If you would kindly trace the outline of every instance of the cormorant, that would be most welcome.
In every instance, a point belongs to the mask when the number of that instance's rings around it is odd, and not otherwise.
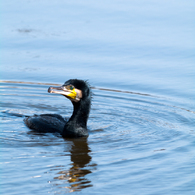
[[[59,133],[64,137],[70,138],[79,137],[84,137],[88,136],[87,123],[91,105],[91,92],[90,87],[86,81],[75,79],[71,79],[67,81],[60,87],[49,87],[48,91],[49,93],[53,93],[60,94],[71,100],[72,103],[74,108],[73,109],[73,113],[69,120],[64,119],[63,117],[57,114],[47,114],[35,115],[30,117],[26,117],[24,120],[25,124],[30,128],[38,132],[48,133],[47,132],[55,133]]]

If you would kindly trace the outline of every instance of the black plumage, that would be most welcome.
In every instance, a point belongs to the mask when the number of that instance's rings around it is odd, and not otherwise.
[[[50,87],[48,90],[49,93],[55,93],[64,95],[66,98],[70,99],[73,105],[73,113],[69,120],[64,119],[63,117],[57,114],[49,114],[35,115],[30,117],[26,117],[24,120],[25,123],[29,128],[42,133],[58,133],[62,135],[64,137],[68,137],[72,138],[77,137],[84,137],[88,136],[87,123],[91,106],[91,91],[90,87],[88,83],[82,80],[75,79],[71,79],[67,81],[60,87]]]

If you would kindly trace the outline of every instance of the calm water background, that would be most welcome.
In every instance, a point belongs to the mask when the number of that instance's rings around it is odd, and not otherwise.
[[[1,194],[61,194],[73,192],[77,194],[139,194],[150,195],[179,194],[191,195],[195,193],[195,165],[194,152],[195,134],[194,130],[195,120],[194,93],[195,59],[194,13],[195,5],[194,0],[182,1],[151,1],[103,0],[98,1],[34,0],[8,0],[1,3],[1,89],[1,131],[0,135],[1,145]],[[72,112],[72,104],[64,97],[47,93],[48,83],[61,84],[71,78],[88,79],[93,89],[93,103],[88,125],[90,132],[88,139],[65,139],[49,134],[38,134],[29,130],[23,123],[24,116],[45,113],[57,113],[69,118]]]

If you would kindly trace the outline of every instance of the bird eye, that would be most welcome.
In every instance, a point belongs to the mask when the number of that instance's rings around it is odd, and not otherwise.
[[[70,86],[70,90],[73,90],[74,88],[71,84]]]

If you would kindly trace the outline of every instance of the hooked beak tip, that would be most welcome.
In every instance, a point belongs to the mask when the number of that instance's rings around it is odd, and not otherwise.
[[[52,93],[52,87],[49,87],[48,89],[48,93]]]

